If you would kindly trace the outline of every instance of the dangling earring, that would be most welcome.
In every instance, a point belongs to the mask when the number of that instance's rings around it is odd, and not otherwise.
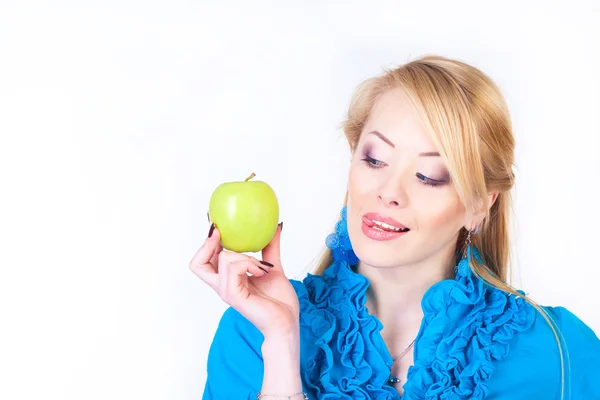
[[[468,231],[467,237],[465,243],[466,245],[465,250],[462,257],[468,260],[472,259],[471,258],[472,252],[472,234],[478,234],[480,231],[480,225],[478,225],[472,230],[468,230],[467,233]]]
[[[469,229],[467,236],[465,243],[466,243],[465,251],[463,255],[463,258],[470,260],[471,258],[471,232]]]

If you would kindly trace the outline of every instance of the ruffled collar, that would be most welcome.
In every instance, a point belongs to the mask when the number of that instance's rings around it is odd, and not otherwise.
[[[414,365],[408,369],[408,381],[403,385],[404,393],[401,400],[468,399],[484,399],[487,393],[487,382],[495,368],[494,361],[505,357],[514,333],[527,330],[534,322],[534,310],[522,298],[508,294],[488,285],[473,275],[465,259],[457,265],[455,279],[438,282],[427,291],[422,300],[424,316],[414,347]],[[307,388],[318,399],[399,399],[395,388],[387,384],[392,358],[381,336],[382,324],[376,316],[370,314],[366,306],[366,294],[369,284],[367,278],[355,272],[346,259],[336,256],[335,261],[320,275],[308,274],[302,283],[295,283],[301,307],[301,325],[314,335],[316,348],[305,360],[303,376]]]

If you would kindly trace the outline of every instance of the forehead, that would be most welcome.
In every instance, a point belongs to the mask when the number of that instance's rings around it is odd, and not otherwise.
[[[423,151],[435,150],[434,144],[429,137],[421,119],[402,88],[397,88],[388,91],[381,95],[376,102],[364,127],[363,133],[367,133],[375,130],[386,136],[399,147],[416,147]]]

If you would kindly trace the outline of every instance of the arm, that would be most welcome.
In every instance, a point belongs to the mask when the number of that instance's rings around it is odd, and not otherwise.
[[[284,395],[284,394],[291,395],[303,391],[300,375],[300,358],[299,349],[300,345],[299,336],[299,329],[297,327],[291,332],[277,337],[265,338],[262,349],[264,364],[264,374],[261,393],[265,394]]]

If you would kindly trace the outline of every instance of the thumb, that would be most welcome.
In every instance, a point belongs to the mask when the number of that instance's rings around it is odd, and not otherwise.
[[[272,239],[267,246],[263,249],[261,253],[263,260],[271,263],[276,265],[280,265],[280,241],[283,224],[283,222],[280,222],[277,227],[276,231]]]

